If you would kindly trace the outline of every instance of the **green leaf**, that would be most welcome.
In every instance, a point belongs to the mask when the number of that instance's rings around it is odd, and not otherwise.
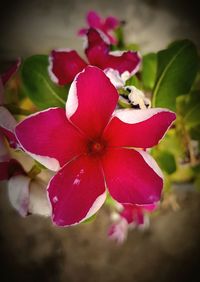
[[[152,90],[155,84],[156,79],[157,65],[157,54],[153,53],[150,53],[143,56],[142,65],[142,71],[141,76],[143,85],[146,90]]]
[[[189,128],[189,129],[194,127],[200,125],[200,91],[191,92],[189,96],[188,94],[188,98],[186,101],[185,107],[184,120],[186,124],[186,127]]]
[[[171,174],[175,172],[176,170],[176,163],[175,158],[173,154],[167,151],[160,151],[157,157],[157,161],[162,170],[164,170],[167,174]]]
[[[153,92],[153,106],[160,107],[166,107],[172,110],[176,110],[176,98],[180,95],[186,94],[190,91],[193,82],[196,76],[198,67],[198,56],[197,51],[195,45],[191,41],[187,40],[182,40],[176,42],[172,44],[166,49],[158,52],[158,64],[156,80],[155,86]]]
[[[167,147],[167,151],[169,152],[176,157],[176,159],[180,158],[184,156],[184,148],[181,143],[181,141],[179,138],[175,129],[170,129],[162,140],[153,150],[164,151],[165,151]]]
[[[48,73],[48,56],[44,55],[34,55],[34,56],[27,58],[24,62],[21,69],[21,78],[23,85],[23,89],[25,90],[26,94],[39,109],[45,109],[51,107],[64,107],[67,97],[67,90],[65,87],[61,87],[54,84],[51,80]]]
[[[189,128],[189,133],[192,139],[194,140],[198,140],[199,142],[200,138],[200,125],[199,125],[195,127],[194,127],[190,129]]]
[[[123,50],[124,48],[124,37],[123,30],[121,26],[119,26],[116,30],[115,28],[115,32],[114,30],[118,43],[117,42],[117,46],[115,45],[110,46],[112,47],[112,50]]]

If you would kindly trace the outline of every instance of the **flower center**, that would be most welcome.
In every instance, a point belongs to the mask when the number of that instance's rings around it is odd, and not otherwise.
[[[105,141],[101,140],[97,140],[99,141],[89,141],[88,144],[88,152],[89,154],[94,156],[98,156],[102,155],[105,151],[106,147],[106,145]]]

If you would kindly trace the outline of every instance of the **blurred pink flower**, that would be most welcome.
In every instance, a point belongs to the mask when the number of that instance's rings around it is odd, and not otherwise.
[[[103,32],[108,38],[110,43],[112,44],[116,44],[117,42],[117,40],[115,36],[113,36],[112,31],[113,31],[120,25],[120,21],[115,17],[111,16],[106,18],[106,19],[101,18],[99,14],[98,13],[94,11],[90,11],[87,15],[86,20],[89,28],[83,28],[78,31],[78,35],[82,36],[87,34],[88,29],[91,28],[97,29]]]
[[[157,144],[175,118],[175,114],[167,110],[158,108],[138,111],[131,110],[115,110],[119,96],[115,88],[102,70],[96,67],[88,66],[82,72],[78,74],[71,86],[65,110],[61,108],[52,108],[33,114],[17,125],[16,130],[16,135],[20,144],[25,151],[48,168],[59,172],[49,181],[48,194],[52,208],[52,218],[54,223],[60,226],[66,226],[78,223],[92,216],[104,203],[106,196],[106,186],[113,198],[120,203],[141,204],[151,204],[159,201],[163,184],[162,173],[153,158],[144,150],[132,148],[148,148]]]
[[[113,77],[115,78],[110,80],[114,83],[116,79],[120,80],[120,85],[122,87],[121,76],[123,81],[124,80],[135,74],[139,69],[140,64],[141,60],[140,56],[138,52],[130,51],[119,51],[111,52],[109,43],[106,40],[105,36],[101,35],[103,34],[97,30],[90,28],[87,33],[87,45],[85,51],[87,57],[90,64],[98,67],[105,71],[109,78]],[[75,76],[89,64],[81,58],[75,50],[65,49],[54,49],[49,57],[49,65],[48,69],[51,79],[56,83],[60,85],[64,85],[72,82]]]
[[[123,204],[123,208],[121,212],[120,211],[120,216],[126,220],[128,224],[131,224],[135,226],[146,226],[144,225],[149,223],[145,222],[145,214],[149,212],[153,212],[156,209],[157,205],[158,204],[152,203],[154,204],[144,205],[139,205]]]
[[[15,136],[15,129],[17,122],[8,110],[3,106],[4,102],[4,86],[9,80],[16,72],[19,68],[21,61],[19,58],[4,74],[0,76],[0,143],[0,181],[4,180],[8,180],[8,196],[11,204],[18,212],[21,216],[25,216],[31,213],[34,214],[46,215],[50,215],[50,208],[47,197],[46,190],[46,184],[39,179],[32,180],[28,175],[18,160],[12,158],[10,154],[8,145],[5,140],[9,143],[10,147],[15,148],[20,147]]]
[[[132,228],[137,228],[144,229],[148,227],[149,225],[149,220],[148,213],[152,212],[157,208],[157,204],[155,202],[154,204],[144,205],[140,205],[124,204],[121,206],[121,210],[116,216],[115,222],[110,226],[108,231],[108,235],[110,239],[115,241],[120,244],[124,242],[126,239],[128,234],[128,230]]]

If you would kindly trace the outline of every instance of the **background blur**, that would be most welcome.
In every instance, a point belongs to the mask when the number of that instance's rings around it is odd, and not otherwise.
[[[1,182],[0,197],[0,250],[1,254],[0,281],[34,281],[73,282],[77,281],[98,282],[104,281],[115,282],[120,282],[182,281],[200,281],[199,267],[200,255],[200,222],[199,218],[200,202],[200,195],[188,185],[174,188],[174,193],[180,206],[179,210],[174,212],[170,206],[163,209],[160,215],[151,219],[151,228],[144,232],[134,231],[130,232],[128,239],[121,247],[107,239],[107,229],[110,223],[109,210],[106,206],[98,213],[96,220],[91,223],[64,229],[54,227],[49,219],[33,216],[23,219],[11,208],[8,202],[6,185]],[[200,48],[200,34],[199,30],[200,22],[199,12],[196,1],[166,0],[123,0],[95,1],[71,0],[19,1],[12,2],[1,1],[0,8],[0,65],[14,59],[19,56],[24,57],[34,54],[47,54],[51,49],[67,47],[75,49],[82,53],[82,39],[76,36],[77,30],[85,25],[85,16],[88,10],[96,10],[104,16],[112,15],[126,21],[125,30],[125,36],[126,42],[140,44],[142,53],[159,50],[166,47],[173,40],[183,38],[192,39]]]

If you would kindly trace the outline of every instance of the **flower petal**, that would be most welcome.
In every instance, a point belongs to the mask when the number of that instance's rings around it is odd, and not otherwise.
[[[22,175],[18,175],[13,177],[8,181],[8,193],[9,199],[13,207],[18,211],[21,216],[26,216],[28,212],[29,196],[29,190],[30,178],[26,176]]]
[[[99,66],[101,69],[102,64],[105,64],[105,62],[101,62],[101,59],[105,59],[106,58],[108,54],[110,49],[109,46],[110,42],[106,35],[102,32],[102,31],[91,28],[90,28],[87,33],[87,38],[88,44],[86,45],[87,47],[85,51],[86,54],[90,63],[93,65]],[[97,58],[97,56],[100,56],[100,58]]]
[[[79,30],[78,29],[78,34],[79,36],[83,36],[87,34],[88,30],[88,28],[83,28]]]
[[[88,33],[87,34],[88,42],[88,46],[85,51],[89,61],[91,64],[97,66],[102,69],[110,68],[113,69],[118,70],[121,75],[125,72],[129,72],[131,76],[132,75],[136,73],[138,71],[141,60],[140,56],[137,52],[129,51],[121,51],[109,52],[110,48],[109,47],[109,40],[106,39],[107,37],[98,31],[94,29],[89,29]]]
[[[58,170],[60,166],[62,166],[74,157],[80,154],[84,151],[83,138],[76,129],[67,119],[65,114],[65,110],[60,108],[50,108],[50,109],[39,112],[30,116],[16,126],[16,135],[23,149],[35,159],[42,163],[43,165],[52,170]]]
[[[176,114],[166,109],[156,108],[151,109],[141,110],[134,110],[130,109],[122,110],[117,110],[113,118],[110,122],[105,131],[104,136],[109,142],[110,146],[126,147],[149,148],[157,144],[175,119],[176,118]]]
[[[110,80],[113,85],[118,89],[118,88],[122,88],[123,87],[125,83],[120,75],[118,71],[110,68],[106,69],[105,68],[104,72],[106,75]]]
[[[142,205],[147,204],[151,204],[160,200],[163,183],[162,177],[162,173],[156,163],[151,156],[142,150],[138,151],[131,149],[120,149],[109,149],[106,155],[103,160],[103,165],[107,187],[112,197],[117,201],[123,204],[137,204]]]
[[[21,59],[19,57],[14,64],[4,73],[1,76],[1,78],[2,80],[4,86],[7,82],[16,72],[18,70],[21,63]]]
[[[58,50],[53,50],[49,58],[49,69],[48,67],[49,74],[52,80],[60,85],[64,85],[72,82],[77,73],[78,73],[84,69],[87,65],[87,63],[78,55],[76,51],[67,49],[56,49]]]
[[[106,28],[108,30],[112,30],[116,28],[117,28],[117,27],[120,23],[120,22],[116,17],[110,16],[108,17],[107,17],[104,24],[104,28]]]
[[[16,121],[9,111],[4,107],[0,106],[0,129],[1,133],[3,133],[8,140],[9,143],[11,147],[16,148],[18,145],[18,143],[14,133],[14,130],[17,123]]]
[[[104,202],[106,197],[105,186],[102,169],[97,159],[91,159],[86,156],[82,156],[63,167],[52,179],[49,184],[48,190],[50,202],[51,202],[53,215],[53,222],[57,225],[62,226],[66,226],[76,224],[92,216],[101,207]]]
[[[30,182],[29,194],[30,192],[29,199],[29,204],[28,209],[29,213],[34,214],[36,214],[44,216],[50,216],[51,214],[51,210],[49,200],[48,202],[46,187],[47,186],[46,183],[39,179],[36,179]]]
[[[89,11],[87,15],[87,21],[89,26],[95,28],[100,28],[101,26],[101,19],[98,13],[94,11]]]
[[[118,98],[118,94],[115,88],[110,81],[102,71],[96,67],[88,66],[84,71],[78,74],[71,86],[69,91],[68,98],[66,105],[66,113],[68,118],[80,129],[90,137],[97,137],[101,134],[108,122],[116,106]]]
[[[128,233],[128,225],[127,221],[123,218],[121,218],[118,222],[114,223],[109,227],[108,231],[108,235],[109,239],[116,241],[116,243],[121,244],[126,240]]]

